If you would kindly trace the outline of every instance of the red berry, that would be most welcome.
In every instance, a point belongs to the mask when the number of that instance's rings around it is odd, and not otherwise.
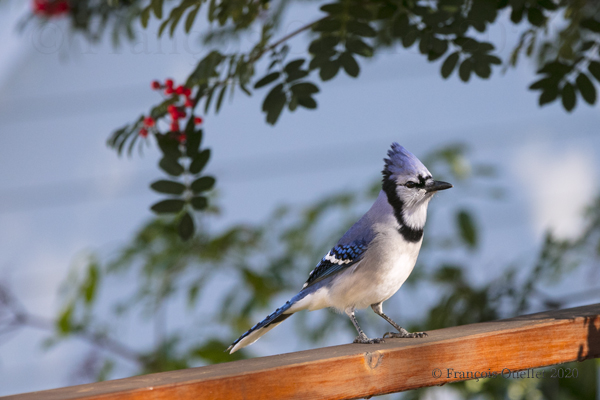
[[[187,116],[186,112],[182,110],[178,112],[178,117],[179,119],[184,118]]]
[[[178,95],[183,95],[184,93],[184,87],[180,85],[180,86],[177,87],[175,91]]]
[[[191,99],[187,98],[185,102],[185,107],[186,107],[190,108],[194,106],[194,102]]]
[[[66,13],[70,10],[69,4],[67,0],[58,0],[54,1],[44,0],[34,0],[32,4],[33,4],[33,13],[47,17],[58,16]]]
[[[197,125],[202,124],[203,120],[201,117],[195,117],[194,119],[194,123]]]
[[[184,89],[183,94],[187,97],[189,97],[191,94],[191,89],[187,87],[184,87]]]
[[[61,1],[63,2],[58,2],[56,5],[55,14],[59,14],[67,12],[69,9],[69,4],[65,1]]]
[[[167,88],[173,88],[174,82],[172,79],[166,79],[165,84]]]
[[[179,113],[178,112],[177,107],[175,105],[171,104],[169,106],[168,104],[167,110],[171,115]]]
[[[165,90],[165,94],[169,95],[174,93],[174,91],[172,87],[167,86]]]
[[[157,90],[155,89],[160,89],[161,87],[161,86],[160,82],[159,82],[155,80],[153,81],[152,81],[151,85],[152,89]]]
[[[171,124],[171,131],[175,132],[179,132],[180,128],[179,127],[179,123],[177,121],[173,121]]]
[[[144,138],[146,138],[148,135],[148,130],[145,128],[141,128],[139,132],[139,135]]]
[[[185,142],[187,138],[186,134],[183,134],[183,133],[179,135],[177,139],[181,143]]]
[[[153,127],[155,124],[155,120],[151,117],[145,117],[143,121],[144,125],[148,127]]]

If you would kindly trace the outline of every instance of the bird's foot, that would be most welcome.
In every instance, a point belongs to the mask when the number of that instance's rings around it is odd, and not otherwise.
[[[417,332],[411,333],[406,330],[407,329],[401,328],[399,332],[388,332],[383,335],[383,338],[423,338],[428,336],[427,333],[423,332]]]
[[[364,344],[371,344],[384,343],[384,339],[382,338],[376,338],[370,339],[365,335],[363,336],[358,336],[354,339],[353,343]]]

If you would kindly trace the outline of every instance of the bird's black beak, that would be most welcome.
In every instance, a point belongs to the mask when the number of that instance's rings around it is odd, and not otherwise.
[[[425,188],[427,192],[434,192],[451,188],[453,187],[453,185],[449,183],[441,181],[433,181],[432,185],[427,185]]]

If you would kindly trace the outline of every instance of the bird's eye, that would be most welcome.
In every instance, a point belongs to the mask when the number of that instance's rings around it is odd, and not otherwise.
[[[404,185],[409,188],[413,188],[416,187],[416,183],[412,181],[409,181]]]

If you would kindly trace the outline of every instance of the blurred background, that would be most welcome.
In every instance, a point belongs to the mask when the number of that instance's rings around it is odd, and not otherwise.
[[[427,62],[417,49],[391,48],[379,51],[373,59],[361,60],[358,80],[341,73],[334,80],[319,85],[318,110],[285,111],[275,126],[267,125],[260,110],[266,92],[255,91],[251,98],[241,94],[224,103],[219,114],[203,113],[204,145],[213,151],[206,171],[218,179],[211,198],[220,211],[198,219],[202,230],[217,235],[236,226],[254,226],[272,234],[312,206],[328,196],[344,193],[360,198],[341,206],[344,213],[328,212],[305,240],[314,241],[315,253],[335,245],[334,237],[369,207],[369,188],[377,184],[389,145],[396,140],[422,159],[430,159],[456,188],[437,195],[430,205],[430,219],[424,235],[431,240],[421,259],[423,275],[457,264],[468,287],[488,290],[493,279],[502,279],[510,268],[517,271],[515,282],[527,281],[551,232],[556,240],[577,240],[588,225],[584,210],[593,204],[599,190],[600,146],[598,107],[582,103],[570,114],[557,102],[539,108],[536,93],[526,89],[535,79],[536,61],[523,57],[515,69],[495,69],[491,79],[462,82],[454,75],[446,81],[439,76],[440,62]],[[151,141],[142,155],[119,156],[105,144],[111,132],[145,113],[162,98],[150,88],[150,81],[171,78],[181,83],[207,51],[199,38],[203,24],[197,23],[188,35],[178,28],[173,38],[155,36],[159,23],[151,20],[147,29],[134,25],[137,38],[115,47],[108,38],[92,43],[70,31],[68,19],[55,18],[44,24],[30,23],[20,26],[33,7],[28,2],[6,0],[0,1],[0,188],[0,282],[27,312],[40,317],[39,326],[13,326],[0,334],[0,396],[92,381],[101,375],[113,379],[147,371],[149,366],[119,357],[79,336],[77,330],[56,328],[50,323],[63,315],[70,282],[80,282],[92,260],[103,266],[118,258],[137,233],[154,218],[148,206],[162,198],[147,187],[162,175],[157,166],[160,153]],[[215,271],[201,288],[198,300],[188,308],[186,294],[172,294],[161,307],[160,319],[142,303],[137,311],[118,312],[114,299],[128,290],[139,276],[135,268],[105,279],[88,323],[140,353],[151,354],[176,333],[180,343],[194,342],[197,358],[175,365],[196,366],[219,360],[205,344],[216,338],[226,344],[294,294],[321,256],[309,255],[302,270],[273,275],[288,280],[260,303],[231,299],[230,290],[245,286],[229,274]],[[298,329],[300,323],[289,320],[248,349],[242,356],[262,356],[350,342],[355,334],[346,321],[325,310],[295,319],[315,329],[334,317],[321,337]],[[596,257],[583,268],[555,269],[561,272],[535,303],[530,292],[526,313],[548,309],[547,295],[567,307],[598,302],[600,281]],[[426,315],[446,300],[418,271],[414,283],[402,289],[385,305],[391,318],[428,330]],[[483,35],[506,60],[519,38],[520,31],[505,12]],[[311,21],[319,12],[312,2],[301,2],[286,9],[278,38]],[[484,389],[461,384],[432,389],[428,398],[461,398]],[[261,250],[241,252],[259,266],[273,249],[287,248],[261,237]],[[368,335],[382,334],[384,326],[367,312],[358,313]],[[306,54],[307,36],[293,39],[289,57]],[[229,45],[228,51],[246,48],[256,40],[258,32]],[[510,398],[526,398],[528,393],[544,393],[539,387],[512,389]],[[513,309],[501,301],[493,316],[509,316]],[[447,238],[468,235],[461,248]],[[243,322],[230,317],[237,309],[245,309]],[[281,205],[288,205],[288,214],[273,214]],[[597,393],[597,371],[588,385]],[[468,234],[471,224],[477,237],[469,244]],[[157,334],[157,323],[169,332]],[[144,270],[142,261],[131,263]],[[204,323],[210,314],[214,325]],[[451,158],[439,156],[446,149]]]

